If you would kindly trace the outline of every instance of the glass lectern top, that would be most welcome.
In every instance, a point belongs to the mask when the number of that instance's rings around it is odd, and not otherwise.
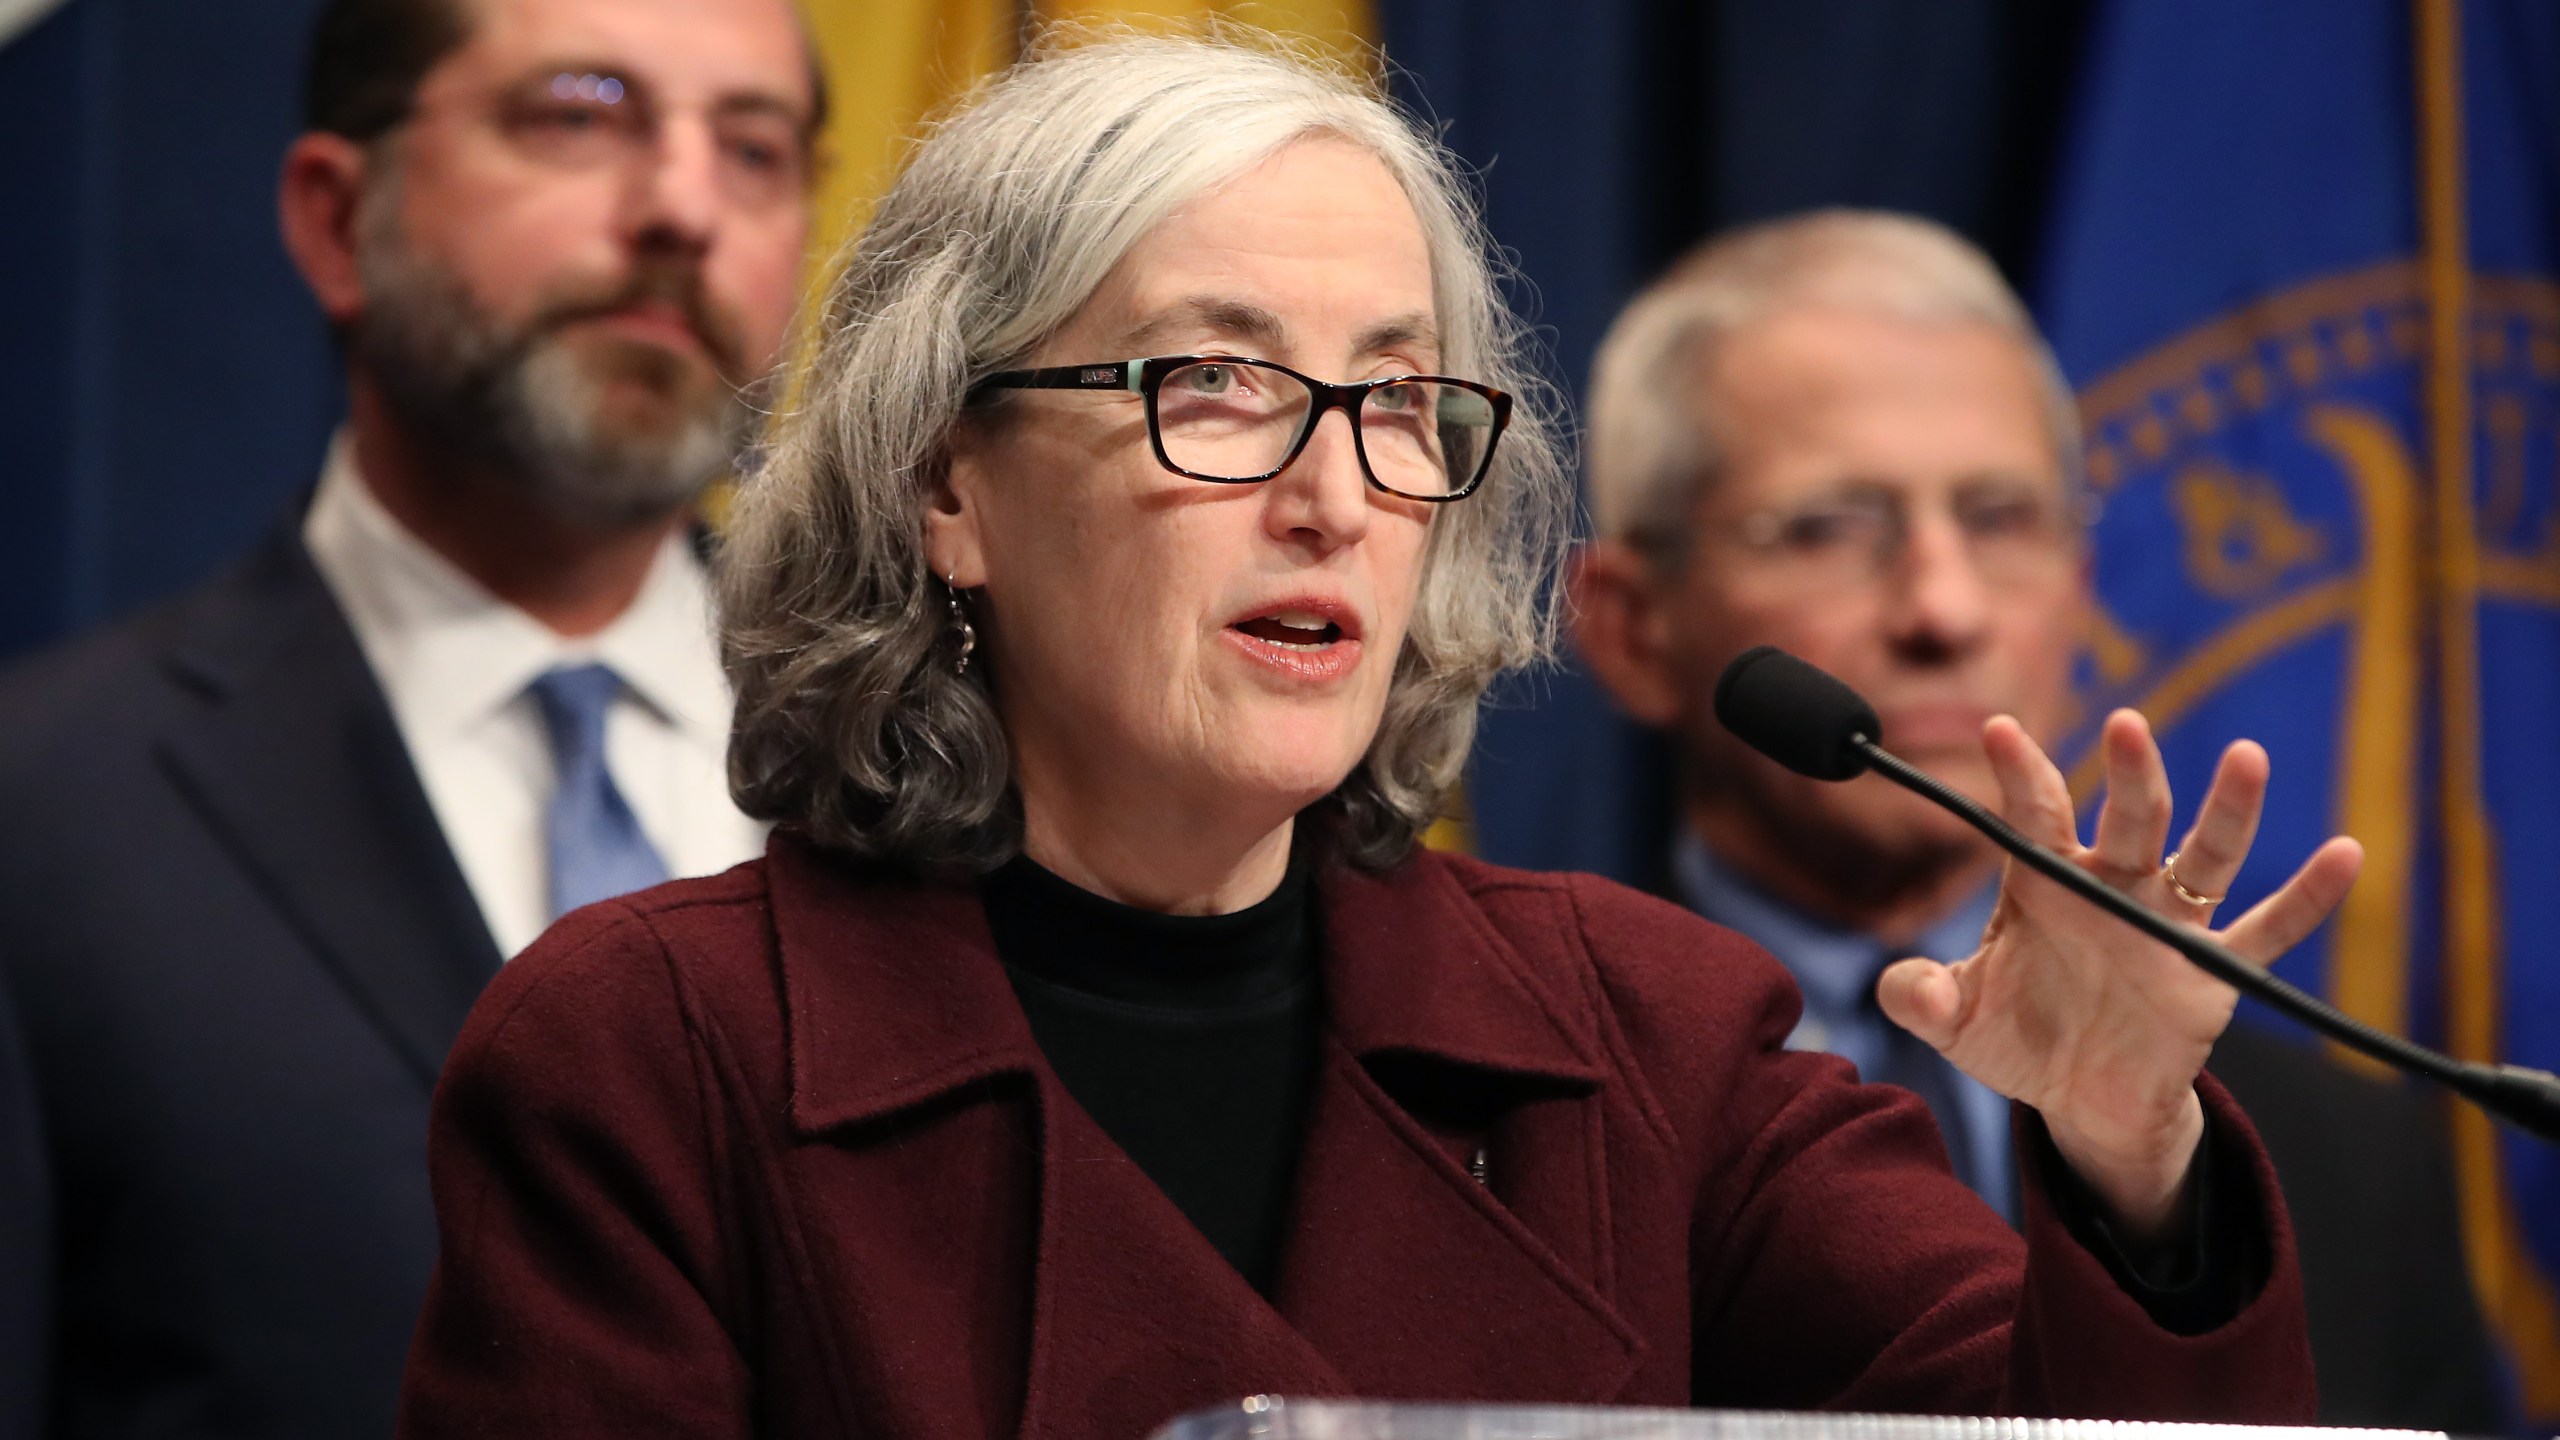
[[[2441,1432],[2266,1427],[2235,1425],[1572,1407],[1429,1405],[1295,1401],[1259,1395],[1233,1405],[1194,1413],[1159,1430],[1153,1440],[2348,1440],[2352,1437],[2441,1437]]]

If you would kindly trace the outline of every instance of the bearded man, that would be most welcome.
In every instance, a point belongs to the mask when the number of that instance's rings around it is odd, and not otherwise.
[[[23,665],[0,687],[0,963],[34,1072],[53,1216],[47,1429],[54,1435],[343,1436],[386,1434],[436,1243],[424,1160],[427,1100],[446,1049],[483,982],[562,911],[664,878],[719,870],[761,851],[762,833],[728,799],[724,758],[730,703],[710,625],[694,504],[747,442],[799,288],[822,88],[789,0],[331,0],[313,37],[306,124],[281,169],[283,239],[344,349],[349,408],[308,503],[230,573],[154,612]]]

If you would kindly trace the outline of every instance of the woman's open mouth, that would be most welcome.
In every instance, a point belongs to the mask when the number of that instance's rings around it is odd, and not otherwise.
[[[1233,628],[1249,636],[1274,644],[1303,648],[1320,648],[1342,638],[1343,631],[1339,625],[1324,617],[1308,611],[1291,610],[1238,622]]]
[[[1299,680],[1329,680],[1348,674],[1358,663],[1361,648],[1356,622],[1342,606],[1293,600],[1231,623],[1226,631],[1241,652],[1265,666]]]

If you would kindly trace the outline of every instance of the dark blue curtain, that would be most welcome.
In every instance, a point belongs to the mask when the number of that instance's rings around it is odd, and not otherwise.
[[[278,160],[298,126],[300,54],[318,0],[72,0],[0,51],[0,655],[17,652],[190,584],[250,543],[312,480],[340,399],[329,338],[278,242],[273,203]]]

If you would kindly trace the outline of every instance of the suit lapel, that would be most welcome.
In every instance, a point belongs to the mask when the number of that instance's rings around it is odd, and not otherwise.
[[[377,683],[297,535],[290,530],[270,540],[175,640],[168,657],[175,678],[205,701],[199,716],[163,735],[159,753],[182,791],[385,1037],[430,1084],[473,1001],[501,959],[441,832]]]

